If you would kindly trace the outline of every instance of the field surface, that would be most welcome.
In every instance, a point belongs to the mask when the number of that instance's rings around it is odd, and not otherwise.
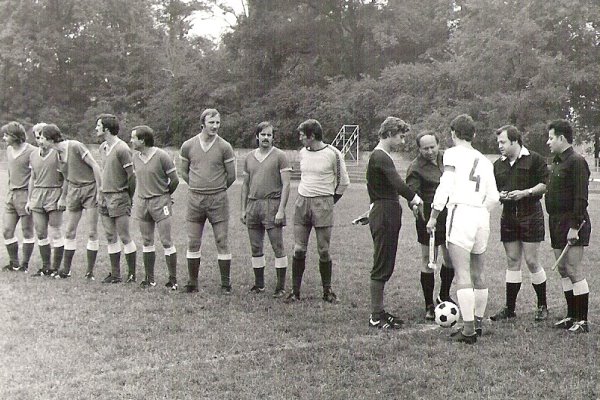
[[[253,283],[247,232],[239,220],[239,181],[228,191],[231,207],[230,235],[234,295],[220,296],[216,251],[210,227],[205,230],[199,294],[172,293],[163,286],[167,279],[161,247],[157,240],[157,287],[145,291],[136,284],[105,285],[99,282],[109,271],[106,242],[102,237],[95,282],[84,281],[85,251],[76,252],[72,279],[33,278],[30,274],[0,273],[0,399],[12,399],[442,399],[600,399],[599,367],[600,327],[595,323],[600,316],[598,260],[600,256],[596,234],[584,257],[589,279],[591,333],[574,337],[550,327],[566,311],[557,273],[549,270],[553,262],[549,241],[541,245],[540,260],[547,270],[550,320],[541,324],[533,322],[534,294],[525,266],[524,280],[517,304],[517,319],[508,323],[486,323],[484,335],[475,346],[448,344],[449,331],[423,321],[424,308],[419,281],[419,252],[412,217],[405,204],[396,271],[386,288],[386,309],[407,321],[404,330],[383,332],[367,328],[369,312],[368,280],[372,257],[372,243],[367,226],[354,227],[349,222],[369,206],[365,185],[353,183],[336,207],[336,220],[331,249],[334,266],[333,286],[341,302],[333,305],[322,302],[314,233],[311,239],[301,303],[289,305],[271,297],[275,280],[272,251],[267,244],[266,292],[258,296],[247,293]],[[487,315],[504,305],[504,252],[499,240],[499,209],[492,214],[492,231],[486,260],[490,294]],[[175,194],[174,236],[179,256],[178,279],[183,286],[187,278],[184,217],[187,188],[182,185]],[[599,195],[590,197],[590,213],[593,226],[600,226]],[[293,241],[291,226],[285,232],[287,253],[291,256]],[[80,226],[78,248],[85,249],[87,227]],[[296,194],[295,183],[287,209],[289,223]],[[36,247],[31,267],[34,272],[40,265]],[[138,252],[138,284],[144,272]],[[4,245],[0,251],[2,266],[8,261]],[[0,172],[0,187],[6,188],[6,172]],[[135,240],[141,250],[138,229],[132,223]],[[288,267],[288,289],[291,275]]]

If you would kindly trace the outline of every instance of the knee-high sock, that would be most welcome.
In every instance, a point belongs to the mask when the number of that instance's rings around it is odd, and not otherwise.
[[[573,283],[573,290],[575,310],[575,319],[578,321],[587,321],[588,308],[589,296],[589,289],[588,284],[586,279]]]
[[[285,284],[287,265],[288,261],[287,256],[283,256],[275,259],[275,265],[276,273],[277,277],[276,290],[285,290]]]
[[[189,281],[189,285],[194,286],[198,286],[198,277],[201,260],[201,252],[199,251],[192,252],[188,250],[186,255],[188,268]]]
[[[370,280],[370,289],[371,309],[372,315],[377,319],[384,311],[384,292],[385,282],[382,281]]]
[[[52,269],[52,270],[57,271],[59,270],[61,265],[64,253],[64,240],[65,239],[61,238],[52,241],[53,252]]]
[[[264,280],[264,274],[265,264],[266,264],[264,255],[259,256],[253,256],[251,260],[252,265],[255,278],[255,286],[263,289],[265,285]]]
[[[220,272],[221,280],[221,287],[231,287],[231,277],[230,279],[231,261],[232,257],[231,254],[218,254],[218,263]]]
[[[324,290],[327,291],[331,289],[332,283],[332,260],[323,261],[319,260],[319,269]]]
[[[19,266],[18,241],[19,240],[15,237],[9,239],[5,239],[5,244],[7,252],[8,253],[11,266]]]
[[[458,290],[457,291],[457,298],[462,316],[464,324],[463,331],[465,335],[472,335],[475,333],[474,328],[474,314],[475,298],[473,288],[463,288]]]
[[[506,270],[506,306],[508,310],[514,312],[516,307],[516,300],[521,287],[522,279],[522,274],[521,270],[517,271]]]
[[[425,302],[425,306],[433,305],[433,296],[435,281],[434,273],[433,272],[421,272],[420,277],[420,281],[422,289]]]
[[[28,267],[34,248],[35,242],[35,238],[24,238],[23,241],[23,265],[26,269]]]
[[[112,277],[117,278],[121,278],[120,264],[121,250],[121,246],[120,241],[116,243],[108,243],[108,251],[111,267],[111,273]]]
[[[542,268],[541,270],[535,273],[531,274],[532,285],[535,291],[537,299],[537,306],[539,307],[543,306],[547,306],[546,289],[546,283],[547,277],[544,269]]]
[[[64,253],[63,264],[63,272],[68,273],[71,271],[72,262],[76,249],[76,239],[65,239]]]
[[[149,282],[154,282],[154,273],[156,256],[155,247],[154,245],[150,246],[143,246],[142,253],[143,251],[143,261],[145,273],[145,280]]]
[[[137,248],[135,242],[131,241],[124,245],[123,251],[125,255],[126,261],[128,268],[128,275],[133,275],[135,278],[136,272],[136,258]]]
[[[488,289],[487,288],[483,289],[473,289],[474,297],[474,316],[479,318],[483,318],[486,310],[488,298]]]
[[[293,256],[292,265],[292,287],[293,293],[299,296],[301,287],[302,279],[305,268],[305,261],[306,261],[305,257],[301,258],[297,258],[296,256]]]
[[[454,268],[449,268],[443,263],[440,269],[440,279],[441,281],[439,294],[441,299],[444,300],[450,298],[450,290],[452,282],[454,278]]]
[[[38,246],[42,263],[42,270],[46,270],[50,269],[50,261],[51,255],[50,240],[47,238],[38,241]]]
[[[576,318],[575,309],[574,299],[573,286],[571,279],[567,277],[563,277],[561,280],[561,283],[566,301],[567,305],[567,317],[572,318]]]
[[[86,248],[86,254],[87,268],[86,273],[93,273],[99,248],[99,240],[88,240]]]
[[[177,255],[175,245],[164,249],[165,259],[168,271],[169,281],[175,283],[177,282]]]

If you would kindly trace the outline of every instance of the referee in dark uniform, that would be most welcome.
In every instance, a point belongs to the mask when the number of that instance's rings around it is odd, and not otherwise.
[[[500,234],[507,258],[507,268],[505,277],[506,287],[506,305],[499,311],[490,317],[493,321],[504,320],[516,317],[515,309],[516,301],[522,282],[521,262],[523,257],[531,275],[531,281],[537,297],[537,306],[534,317],[535,321],[547,320],[548,313],[546,295],[546,274],[538,260],[538,250],[545,236],[544,218],[542,206],[540,201],[546,190],[548,171],[545,159],[537,153],[529,150],[523,145],[521,133],[513,125],[507,125],[496,130],[498,146],[502,156],[494,162],[494,173],[503,208],[500,224]]]
[[[548,139],[547,143],[554,156],[545,201],[546,209],[549,215],[549,225],[552,247],[557,260],[568,242],[570,247],[558,266],[563,290],[567,305],[567,316],[555,324],[556,328],[566,329],[572,333],[585,333],[589,331],[587,318],[588,308],[589,289],[582,261],[583,255],[583,248],[589,244],[591,229],[590,219],[587,211],[588,201],[588,185],[590,174],[589,166],[583,156],[575,152],[572,146],[573,138],[573,129],[568,121],[560,119],[551,122],[548,126]]]
[[[379,142],[369,158],[367,169],[367,188],[371,205],[369,216],[369,224],[374,246],[373,266],[370,276],[370,293],[372,310],[369,322],[370,327],[382,329],[396,329],[401,328],[403,321],[385,311],[383,306],[384,290],[385,284],[390,278],[394,270],[402,213],[398,197],[399,195],[407,199],[413,205],[422,206],[422,201],[406,184],[397,172],[390,153],[404,142],[404,137],[410,128],[408,124],[396,117],[388,117],[381,125],[378,133],[379,137]]]
[[[420,153],[411,163],[407,171],[406,184],[424,200],[424,220],[416,216],[416,223],[417,239],[421,246],[421,269],[420,280],[426,307],[425,319],[434,320],[434,304],[433,295],[435,282],[434,271],[429,266],[429,235],[426,228],[426,224],[429,219],[431,211],[431,204],[437,187],[444,169],[443,160],[443,152],[439,151],[439,139],[436,134],[430,131],[423,131],[416,136],[416,143]],[[435,233],[435,252],[441,246],[444,262],[441,267],[440,272],[441,284],[436,302],[449,301],[454,302],[450,297],[450,289],[454,276],[454,272],[446,246],[446,224],[447,210],[445,207],[438,217]]]

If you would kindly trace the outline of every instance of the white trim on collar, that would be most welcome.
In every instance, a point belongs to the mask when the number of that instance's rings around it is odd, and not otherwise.
[[[524,146],[522,146],[519,154],[517,158],[518,159],[519,159],[524,156],[528,156],[531,154],[529,150]],[[504,161],[508,158],[505,156],[501,156],[501,160]]]

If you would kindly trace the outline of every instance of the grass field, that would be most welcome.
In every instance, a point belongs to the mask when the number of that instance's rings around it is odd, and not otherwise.
[[[590,334],[575,336],[551,329],[552,321],[564,315],[564,302],[557,274],[549,270],[553,259],[548,241],[542,245],[540,258],[548,273],[548,295],[551,318],[547,323],[533,323],[534,294],[527,271],[517,305],[518,318],[512,323],[486,323],[484,337],[474,346],[450,344],[446,339],[449,331],[424,322],[418,263],[419,255],[411,214],[405,210],[395,273],[387,288],[387,309],[408,321],[403,331],[380,332],[367,327],[369,311],[368,280],[373,248],[368,228],[351,226],[349,221],[367,208],[368,200],[364,185],[352,185],[336,207],[336,223],[332,243],[334,266],[334,289],[341,301],[334,305],[322,302],[314,236],[311,243],[303,287],[303,301],[290,306],[270,297],[275,282],[272,251],[267,247],[266,292],[259,296],[247,293],[253,282],[247,233],[239,221],[239,183],[229,190],[231,205],[230,244],[233,255],[233,296],[220,296],[213,232],[205,232],[199,294],[172,293],[163,287],[166,277],[161,246],[157,245],[157,287],[146,291],[132,284],[105,285],[84,280],[84,250],[76,253],[72,279],[56,280],[17,273],[0,273],[0,399],[364,399],[600,399],[599,367],[600,327],[593,322]],[[504,253],[498,238],[499,211],[492,215],[493,232],[486,258],[490,293],[487,315],[504,304]],[[175,241],[179,255],[179,282],[186,282],[184,211],[187,187],[181,187],[175,194]],[[584,261],[589,268],[591,322],[599,319],[598,236],[593,236]],[[110,270],[103,239],[95,274],[101,279]],[[599,196],[591,197],[590,213],[594,227],[600,224]],[[284,232],[289,255],[293,246],[292,229]],[[39,257],[36,248],[31,268],[37,270]],[[6,173],[0,173],[0,187],[6,187]],[[4,266],[8,258],[2,245],[0,257]],[[287,212],[296,197],[294,186]],[[86,227],[80,227],[80,237],[85,237]],[[140,254],[137,271],[143,271]],[[79,239],[79,248],[84,249],[85,240]],[[136,227],[136,241],[141,249]]]

